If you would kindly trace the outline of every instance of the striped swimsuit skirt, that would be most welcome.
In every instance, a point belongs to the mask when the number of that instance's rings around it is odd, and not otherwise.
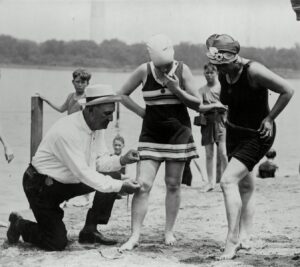
[[[143,96],[146,106],[146,112],[143,121],[141,133],[139,139],[138,151],[139,151],[141,160],[149,159],[159,161],[186,161],[190,159],[198,157],[191,130],[191,123],[187,109],[173,93],[155,79],[154,66],[152,62],[147,64],[148,73],[147,80],[142,90]],[[176,70],[173,71],[179,79],[181,85],[182,83],[182,63],[176,61]]]

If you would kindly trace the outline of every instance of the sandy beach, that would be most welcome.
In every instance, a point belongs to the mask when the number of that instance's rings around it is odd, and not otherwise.
[[[165,246],[163,242],[164,218],[164,200],[165,188],[160,174],[152,191],[149,208],[144,224],[143,233],[139,247],[132,251],[121,254],[116,253],[117,249],[130,236],[130,204],[127,208],[127,197],[116,201],[109,224],[98,228],[107,236],[117,238],[120,242],[115,248],[101,245],[82,245],[77,242],[78,234],[83,225],[87,208],[69,207],[65,209],[65,221],[70,242],[66,250],[62,252],[46,252],[35,248],[21,241],[15,246],[8,245],[6,239],[6,227],[0,227],[0,266],[26,266],[30,267],[47,266],[90,266],[117,267],[128,266],[173,266],[248,266],[300,266],[300,175],[271,178],[267,179],[257,179],[256,200],[256,211],[253,236],[253,248],[249,251],[239,251],[237,256],[234,260],[224,261],[218,261],[214,258],[222,253],[227,226],[222,194],[220,189],[207,193],[200,192],[201,182],[195,180],[192,187],[182,186],[182,202],[175,229],[178,242],[174,247]],[[26,218],[33,218],[30,210],[20,212]],[[8,214],[0,214],[0,221],[7,221]]]

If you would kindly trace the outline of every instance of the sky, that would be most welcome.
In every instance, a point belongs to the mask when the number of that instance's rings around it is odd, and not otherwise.
[[[129,44],[147,41],[152,34],[162,33],[167,34],[175,44],[186,42],[197,44],[204,43],[208,36],[214,33],[226,33],[231,35],[240,42],[243,46],[289,48],[300,42],[300,21],[296,21],[296,16],[289,0],[0,0],[0,34],[10,35],[22,39],[26,39],[41,42],[51,39],[68,41],[73,40],[93,40],[99,43],[106,39],[116,38]]]

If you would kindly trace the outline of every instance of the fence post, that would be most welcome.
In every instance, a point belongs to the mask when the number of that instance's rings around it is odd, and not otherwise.
[[[116,121],[115,126],[116,134],[119,134],[120,132],[120,104],[118,101],[116,104]]]
[[[42,139],[43,133],[43,100],[38,96],[32,96],[31,99],[31,135],[30,156],[30,160],[31,160],[35,153]]]

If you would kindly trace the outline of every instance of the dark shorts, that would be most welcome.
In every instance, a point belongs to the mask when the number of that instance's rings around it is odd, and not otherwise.
[[[201,133],[202,137],[201,142],[202,146],[206,146],[207,145],[216,143],[225,142],[226,138],[226,128],[225,124],[226,116],[223,112],[222,114],[214,113],[216,114],[211,114],[205,115],[206,123],[206,125],[201,125]]]
[[[233,157],[240,161],[246,166],[249,171],[252,171],[254,167],[264,156],[268,152],[272,146],[275,138],[276,132],[276,126],[274,122],[273,135],[267,139],[261,139],[258,132],[236,129],[228,125],[227,124],[226,145],[228,160],[229,160]]]

